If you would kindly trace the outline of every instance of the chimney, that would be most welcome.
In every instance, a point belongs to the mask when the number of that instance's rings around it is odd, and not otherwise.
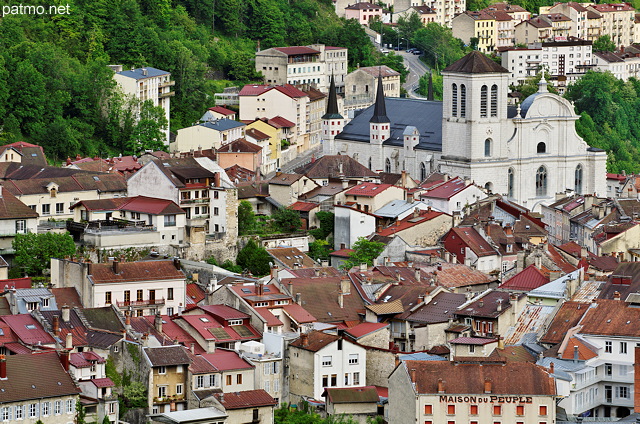
[[[340,289],[343,295],[348,295],[350,294],[351,283],[350,285],[350,280],[346,276],[342,278],[340,284],[341,284]]]
[[[620,292],[616,291],[615,291],[613,295],[614,300],[620,301],[621,300],[621,296]]]
[[[505,346],[503,337],[499,337],[498,340],[498,344],[497,348],[500,350],[504,350]]]
[[[301,345],[302,347],[306,347],[309,345],[308,334],[306,333],[302,333],[300,336],[301,341]]]
[[[271,272],[271,277],[272,279],[276,279],[278,275],[279,267],[277,264],[274,264],[271,268],[270,274]]]
[[[66,165],[68,165],[66,166],[71,165],[72,161],[70,157],[69,156],[66,160]]]
[[[416,382],[417,381],[416,378],[416,369],[411,369],[410,374],[411,372],[411,380],[412,382]]]
[[[162,324],[163,326],[162,318],[160,314],[160,311],[158,310],[155,316],[154,321],[154,325],[156,329],[158,332],[162,333]]]
[[[400,363],[400,359],[398,355],[395,355],[395,367],[397,367]]]
[[[419,208],[415,207],[417,208],[414,208],[413,213],[413,218],[415,218],[419,217],[420,213],[420,212]],[[427,209],[430,210],[430,207]]]
[[[513,230],[510,224],[508,224],[504,227],[504,231],[507,236],[509,236],[513,235]]]
[[[294,283],[290,282],[288,284],[288,291],[291,296],[294,296],[293,289],[293,284]]]
[[[298,305],[302,306],[301,295],[301,293],[296,293],[295,296],[295,301]]]
[[[171,401],[170,404],[170,412],[175,412],[176,410],[176,403],[175,401]]]
[[[509,297],[509,300],[511,304],[511,308],[512,314],[514,317],[517,316],[518,310],[517,312],[518,307],[517,309],[518,296],[517,295],[512,293]]]
[[[343,177],[341,180],[342,189],[345,190],[347,189],[349,185],[349,181],[345,178]]]
[[[415,279],[419,282],[421,279],[421,272],[420,268],[416,267],[415,269],[414,267],[414,275]]]
[[[262,296],[264,293],[264,288],[263,284],[257,281],[256,281],[255,285],[256,293],[258,296]]]
[[[549,372],[550,374],[554,374],[554,362],[552,362],[550,363]]]
[[[401,175],[401,184],[402,188],[407,188],[407,174],[405,170],[402,170]]]
[[[339,306],[341,309],[344,308],[344,295],[341,290],[339,293],[338,291],[338,302]]]
[[[59,316],[55,315],[54,317],[53,315],[52,330],[52,331],[55,337],[58,337],[59,335]]]
[[[73,347],[73,337],[71,332],[69,332],[68,334],[67,332],[65,343],[65,348],[69,350],[71,350]]]
[[[60,360],[63,367],[65,371],[69,372],[70,358],[70,351],[65,349],[66,350],[61,351],[60,354]]]
[[[574,362],[578,362],[579,358],[579,348],[578,346],[574,346],[574,351],[573,360]]]
[[[127,311],[126,313],[125,311],[125,328],[127,332],[130,331],[131,331],[131,313]]]
[[[438,379],[438,393],[443,394],[441,393],[445,393],[444,383],[442,379]]]
[[[112,263],[112,269],[114,274],[118,274],[120,270],[119,267],[119,261],[117,259],[113,259],[115,260]]]
[[[492,384],[490,380],[489,379],[485,379],[484,384],[484,393],[487,394],[492,393]]]
[[[215,173],[214,174],[214,187],[221,187],[220,182],[220,174],[221,173],[217,172]]]
[[[387,256],[383,257],[383,264],[384,266],[388,266],[390,262],[389,258],[390,257]]]
[[[367,263],[360,263],[359,268],[361,273],[362,272],[366,272],[367,270]]]
[[[62,308],[62,318],[63,322],[68,323],[70,320],[70,307],[67,305],[63,305]]]
[[[382,232],[383,226],[384,225],[380,224],[377,227],[377,233],[378,233]]]
[[[192,354],[195,354],[195,343],[190,343],[190,350]]]
[[[176,257],[173,260],[174,267],[178,270],[182,269],[181,268],[180,259]]]
[[[585,247],[581,247],[580,254],[580,258],[587,258],[588,252],[587,254],[587,249]]]
[[[0,380],[6,380],[7,378],[7,373],[6,356],[4,355],[0,355]]]
[[[320,269],[318,268],[314,268],[314,275],[315,277],[319,277],[320,273]]]
[[[321,260],[321,266],[322,268],[326,268],[329,267],[329,261],[327,260]]]
[[[479,300],[478,305],[481,309],[484,305],[484,302],[481,298],[481,300]]]

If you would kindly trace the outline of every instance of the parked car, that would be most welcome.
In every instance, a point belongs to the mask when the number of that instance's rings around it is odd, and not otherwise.
[[[414,50],[412,53],[415,55],[420,55],[423,53],[419,50]]]

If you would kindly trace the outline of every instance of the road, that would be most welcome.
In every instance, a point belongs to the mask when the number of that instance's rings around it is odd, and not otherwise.
[[[425,98],[415,93],[414,90],[418,88],[419,81],[420,77],[429,71],[429,68],[421,61],[418,56],[402,51],[396,53],[403,56],[404,62],[409,71],[406,82],[403,86],[407,92],[410,98]]]

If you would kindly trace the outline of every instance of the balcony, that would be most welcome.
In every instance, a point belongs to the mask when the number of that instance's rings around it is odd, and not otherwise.
[[[169,81],[167,82],[161,83],[157,86],[160,88],[175,86],[175,81]]]
[[[221,240],[225,238],[226,234],[226,232],[216,232],[218,233],[207,234],[206,237],[207,240]]]
[[[210,202],[210,198],[197,198],[193,199],[181,199],[180,203],[183,204],[191,204],[208,203]]]
[[[175,96],[175,92],[171,91],[170,92],[160,93],[158,94],[158,98],[161,99]]]
[[[154,397],[153,399],[153,403],[156,404],[168,404],[172,402],[181,402],[185,401],[185,396],[183,395],[175,395],[171,396],[159,397]]]
[[[159,299],[149,299],[145,300],[127,301],[117,301],[116,303],[119,308],[126,308],[130,307],[135,308],[143,308],[153,306],[161,306],[165,305],[165,298]]]

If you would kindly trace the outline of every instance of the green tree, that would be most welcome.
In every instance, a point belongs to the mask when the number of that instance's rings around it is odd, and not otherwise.
[[[403,45],[406,46],[407,41],[411,41],[415,34],[423,25],[419,15],[414,11],[408,14],[399,18],[397,22],[397,26],[400,38],[405,39],[405,43],[400,45],[401,49]]]
[[[130,138],[126,146],[125,154],[138,155],[148,149],[154,151],[165,149],[165,143],[167,138],[165,133],[168,123],[165,114],[165,110],[159,106],[154,106],[151,100],[147,100],[140,104],[138,118],[133,127]]]
[[[610,35],[606,34],[601,36],[593,42],[593,51],[605,51],[614,52],[616,49],[616,45],[611,39]]]
[[[434,70],[433,69],[431,73],[432,79],[432,83],[434,100],[442,100],[443,90],[443,82],[442,75]],[[420,77],[419,82],[418,94],[422,96],[427,97],[428,95],[429,77],[429,72]]]
[[[111,424],[111,421],[110,421],[108,416],[106,414],[103,419],[102,424]]]
[[[82,402],[76,402],[76,409],[75,424],[86,424],[86,411],[84,407],[81,403]]]
[[[142,408],[147,406],[148,399],[147,396],[147,390],[146,386],[142,383],[137,381],[133,381],[129,384],[125,385],[123,389],[123,396],[124,402],[126,407],[131,408]]]
[[[381,55],[377,65],[385,65],[394,70],[400,73],[401,84],[404,84],[406,82],[406,78],[410,71],[404,66],[404,59],[401,55],[390,52],[385,55]]]
[[[238,206],[238,231],[239,235],[244,235],[249,234],[255,229],[256,220],[251,203],[245,200],[241,200]]]
[[[313,242],[309,244],[309,256],[316,260],[324,259],[328,259],[330,251],[329,250],[329,244],[326,240],[318,239]]]
[[[424,57],[429,64],[438,71],[464,56],[470,49],[464,46],[464,42],[452,36],[452,30],[434,22],[430,22],[425,27],[418,30],[411,41],[424,52]]]
[[[343,269],[347,270],[366,262],[367,265],[372,266],[374,260],[378,257],[385,247],[384,243],[374,241],[370,241],[363,237],[360,237],[352,246],[353,252],[350,253],[348,261],[347,259],[342,266]]]
[[[269,262],[271,262],[272,258],[264,248],[260,246],[252,239],[250,239],[243,249],[240,250],[236,259],[236,263],[244,269],[249,270],[253,275],[260,276],[269,274],[270,270]]]
[[[294,232],[300,229],[302,225],[299,212],[291,209],[285,208],[280,208],[273,212],[271,216],[277,228],[284,232]]]
[[[17,234],[13,241],[12,246],[15,251],[14,263],[16,267],[23,270],[26,275],[42,275],[43,271],[50,268],[50,258],[61,258],[72,255],[76,252],[76,247],[71,236],[67,233],[63,234],[50,232],[38,234],[38,233]]]
[[[543,73],[542,71],[536,75],[528,78],[522,83],[517,86],[512,87],[514,92],[516,91],[522,94],[522,100],[539,91],[539,83],[542,77]],[[544,71],[545,79],[547,82],[547,90],[552,93],[558,94],[557,89],[549,82],[551,77],[547,71]]]

